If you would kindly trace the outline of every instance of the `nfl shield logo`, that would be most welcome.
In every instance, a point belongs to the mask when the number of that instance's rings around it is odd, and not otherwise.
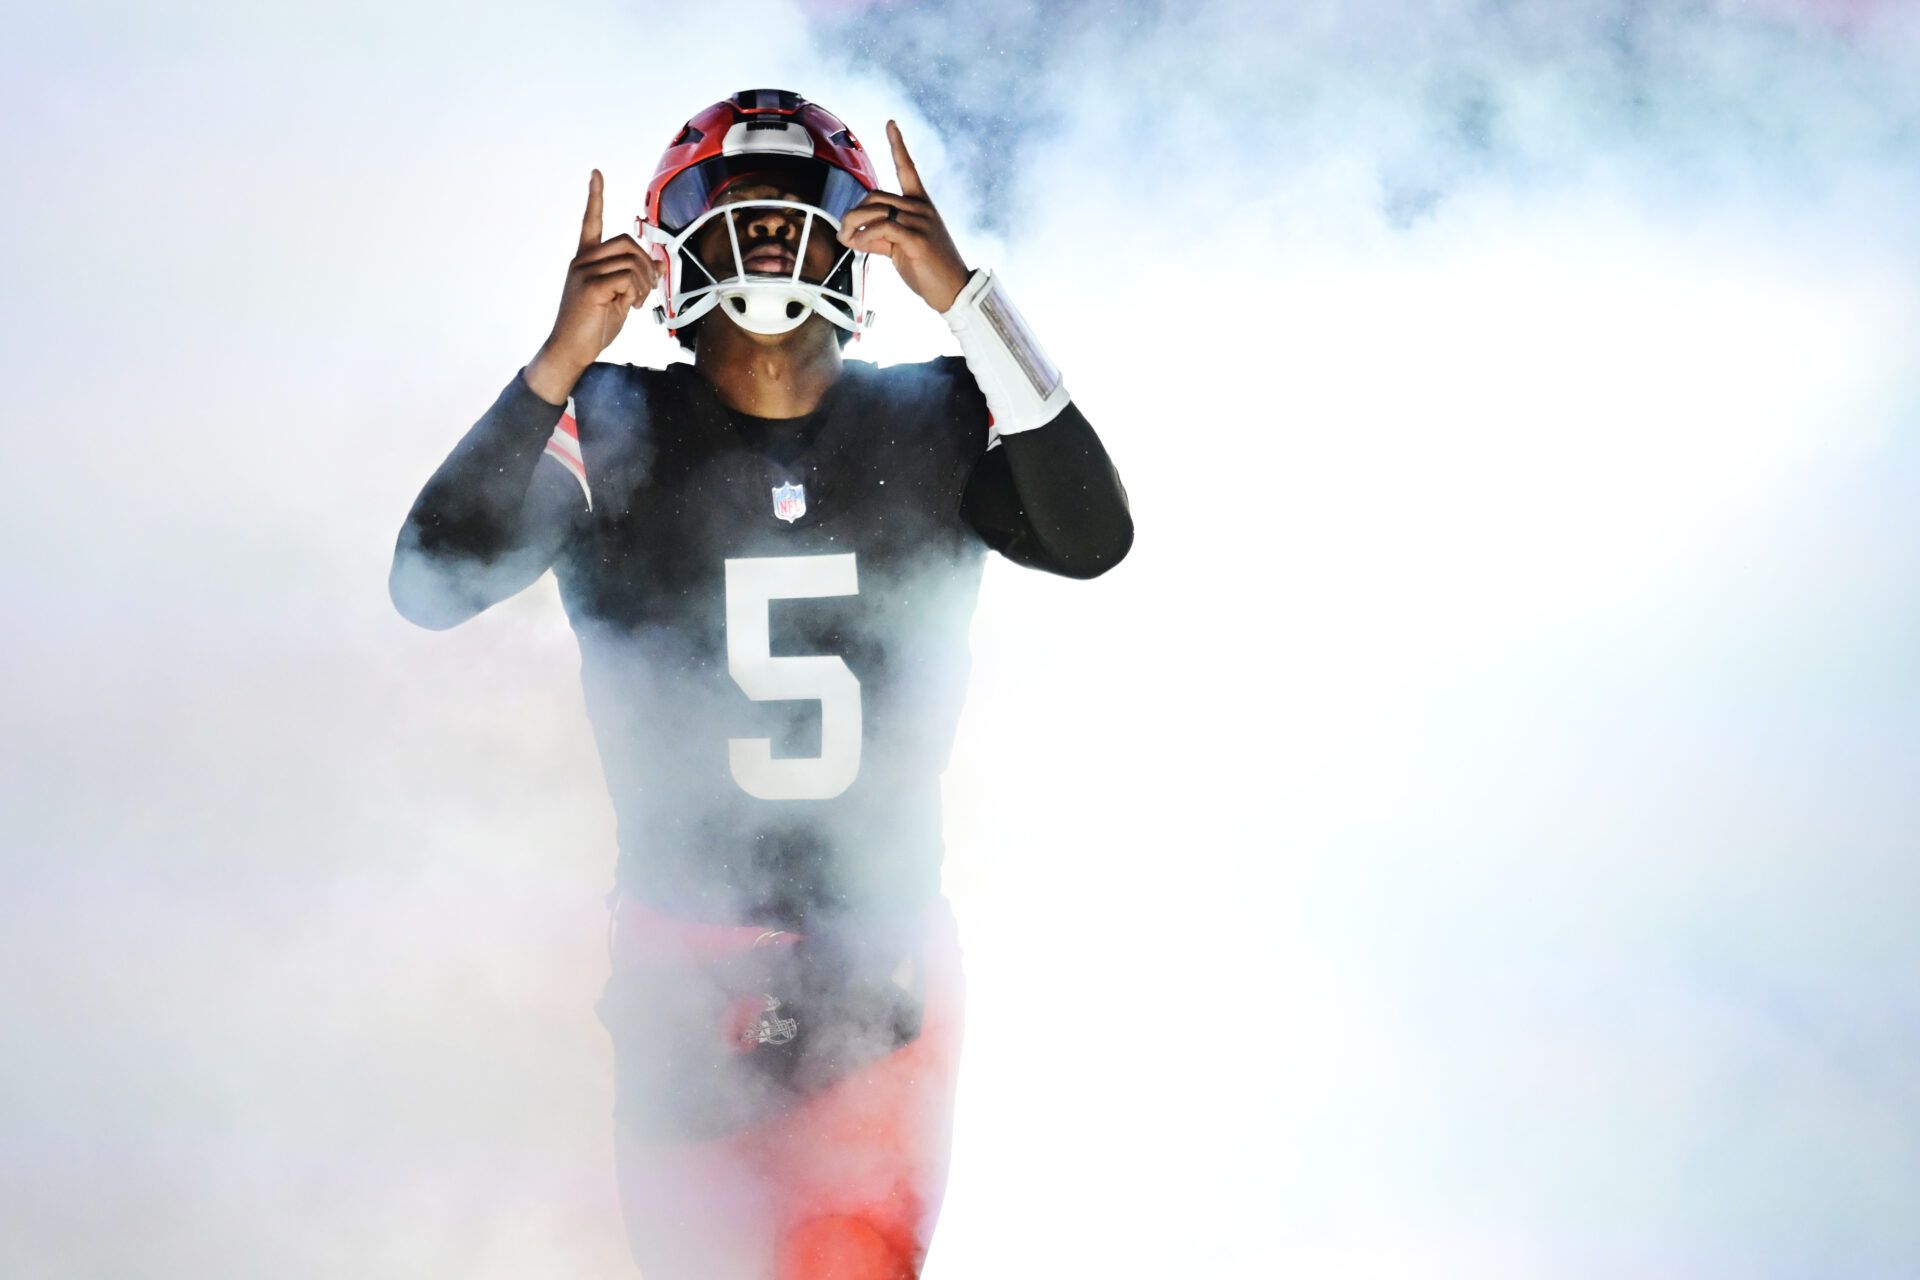
[[[772,493],[774,515],[783,521],[794,522],[806,514],[806,498],[804,485],[789,483],[773,488]]]

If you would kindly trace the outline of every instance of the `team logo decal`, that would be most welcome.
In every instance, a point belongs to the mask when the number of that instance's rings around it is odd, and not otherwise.
[[[780,1016],[781,1002],[772,995],[766,995],[764,1008],[745,1030],[741,1040],[750,1048],[765,1045],[783,1045],[792,1041],[796,1037],[798,1026],[797,1019]]]
[[[805,487],[800,484],[784,484],[772,489],[773,511],[778,518],[787,522],[793,522],[805,515],[807,509]]]

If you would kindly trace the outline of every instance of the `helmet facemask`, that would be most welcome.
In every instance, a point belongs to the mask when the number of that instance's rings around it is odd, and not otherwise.
[[[666,305],[656,309],[656,317],[676,330],[690,326],[716,307],[742,328],[766,336],[794,331],[814,313],[856,336],[872,324],[872,314],[863,306],[867,254],[844,248],[819,283],[804,277],[807,250],[817,236],[837,237],[842,222],[822,208],[796,200],[750,199],[713,205],[675,233],[637,219],[636,234],[663,252]],[[746,266],[738,216],[777,209],[801,215],[801,230],[796,244],[789,249],[795,262],[786,273],[749,272]],[[716,218],[724,220],[732,270],[716,275],[691,246]]]

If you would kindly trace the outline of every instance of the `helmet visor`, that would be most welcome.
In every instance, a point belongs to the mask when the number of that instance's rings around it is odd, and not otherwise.
[[[709,210],[728,189],[743,186],[743,179],[756,179],[776,187],[780,198],[811,205],[825,212],[837,222],[869,194],[865,185],[846,171],[817,158],[752,154],[715,157],[680,172],[661,191],[658,222],[662,230],[676,234]]]

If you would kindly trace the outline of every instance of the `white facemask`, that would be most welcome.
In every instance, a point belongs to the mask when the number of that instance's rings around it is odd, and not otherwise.
[[[691,324],[716,307],[744,329],[760,334],[773,335],[792,331],[814,313],[857,335],[871,326],[874,317],[863,305],[866,254],[846,248],[825,275],[828,280],[851,261],[852,294],[802,279],[801,274],[810,242],[815,235],[837,236],[841,223],[817,207],[787,200],[767,199],[716,205],[675,235],[638,220],[635,231],[646,242],[665,248],[667,305],[656,309],[656,318],[678,330]],[[749,273],[745,267],[736,214],[767,209],[791,210],[805,215],[791,272],[779,275]],[[716,277],[693,252],[684,250],[708,222],[725,216],[733,270],[730,276]],[[706,279],[698,284],[683,278],[690,261]]]

